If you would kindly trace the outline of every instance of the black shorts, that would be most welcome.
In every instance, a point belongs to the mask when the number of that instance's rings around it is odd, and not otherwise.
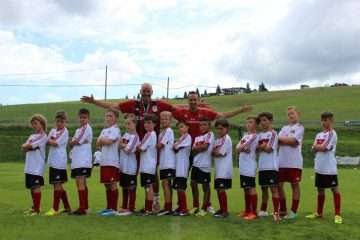
[[[92,168],[76,168],[71,170],[71,178],[77,178],[75,177],[85,176],[87,178],[91,177]]]
[[[240,175],[240,182],[241,188],[254,188],[256,187],[255,178],[255,177],[246,176],[242,175]]]
[[[210,183],[211,181],[211,176],[210,172],[205,172],[200,169],[201,168],[195,167],[193,165],[191,172],[191,180],[196,182],[200,184]]]
[[[337,187],[338,185],[338,179],[337,175],[328,175],[316,173],[315,180],[315,186],[318,188],[326,188]]]
[[[143,187],[153,184],[155,181],[155,175],[153,174],[144,173],[140,173],[141,185],[141,187]]]
[[[218,179],[215,179],[214,187],[216,190],[223,189],[228,189],[232,188],[232,179],[216,178]]]
[[[39,187],[44,185],[44,178],[41,176],[29,174],[25,174],[25,185],[27,189],[30,189],[35,187]]]
[[[183,177],[175,177],[174,181],[173,182],[173,188],[177,190],[186,190],[187,186],[187,178]]]
[[[274,170],[262,170],[264,171],[259,171],[259,185],[262,186],[277,186],[279,185],[278,176],[278,171]]]
[[[120,186],[123,187],[131,187],[135,186],[136,188],[137,182],[137,176],[135,175],[131,175],[123,173],[121,173],[120,176]]]
[[[175,177],[175,169],[163,169],[161,170],[160,171],[160,180],[169,179],[174,179]]]
[[[67,170],[65,169],[59,169],[51,167],[49,169],[49,184],[62,183],[64,183],[68,181]]]

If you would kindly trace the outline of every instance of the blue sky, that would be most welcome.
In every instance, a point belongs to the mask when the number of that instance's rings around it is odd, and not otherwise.
[[[231,1],[208,0],[204,1],[188,0],[119,1],[113,0],[80,0],[76,1],[48,0],[23,1],[17,0],[2,0],[0,11],[0,85],[9,84],[44,85],[100,84],[104,82],[105,66],[108,65],[108,84],[123,84],[119,87],[108,87],[108,98],[122,98],[127,95],[131,97],[137,95],[139,88],[136,84],[147,82],[154,83],[155,98],[166,95],[166,78],[170,77],[170,96],[182,96],[184,91],[188,91],[200,86],[208,86],[208,92],[220,82],[222,87],[245,86],[248,81],[254,89],[263,81],[271,90],[296,88],[305,83],[315,87],[340,82],[360,84],[360,46],[358,40],[360,36],[359,1],[353,0],[340,1],[312,0],[297,1],[289,0],[266,1],[262,0],[247,1],[243,0]],[[77,100],[83,95],[93,94],[97,98],[103,98],[104,92],[103,87],[77,87],[65,88],[37,87],[12,87],[0,86],[0,104],[12,104]],[[205,87],[199,87],[202,92]]]

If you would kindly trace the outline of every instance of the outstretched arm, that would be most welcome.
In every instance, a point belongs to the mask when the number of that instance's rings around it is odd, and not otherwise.
[[[219,112],[217,118],[230,118],[235,116],[241,113],[248,112],[249,112],[253,109],[252,106],[248,105],[244,105],[246,106],[243,106],[239,108],[232,111],[226,112]]]
[[[86,103],[93,104],[99,107],[106,109],[110,109],[119,110],[118,103],[113,103],[104,101],[96,100],[94,99],[93,95],[89,96],[84,96],[80,98],[81,102]]]

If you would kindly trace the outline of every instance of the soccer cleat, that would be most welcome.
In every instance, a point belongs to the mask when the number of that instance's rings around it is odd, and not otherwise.
[[[76,215],[78,216],[82,215],[86,215],[87,214],[86,210],[82,209],[78,209],[74,211],[70,214],[72,215]]]
[[[242,217],[242,218],[248,215],[249,214],[245,211],[240,212],[237,216],[240,217]]]
[[[117,211],[116,216],[129,216],[134,214],[135,213],[129,210],[124,210],[120,212],[118,212]]]
[[[343,218],[339,215],[335,215],[334,222],[336,224],[342,224],[343,222]]]
[[[216,218],[224,218],[228,217],[229,214],[221,211],[222,210],[218,210],[213,216]]]
[[[71,213],[71,209],[61,209],[63,210],[59,210],[62,215],[63,213],[66,214],[70,214]]]
[[[280,214],[278,212],[274,212],[273,214],[273,218],[275,222],[279,222],[281,219]]]
[[[199,216],[202,217],[207,215],[207,211],[203,210],[204,209],[199,209],[198,213],[195,214],[195,216]]]
[[[157,214],[157,216],[161,216],[168,215],[170,211],[165,209],[160,210]]]
[[[255,220],[257,217],[257,215],[253,213],[249,213],[244,216],[243,217],[244,220]]]
[[[97,212],[98,215],[101,215],[108,212],[112,211],[112,209],[106,209],[108,208],[104,209],[103,209]]]
[[[189,214],[194,215],[195,215],[199,212],[199,208],[194,208],[190,210],[189,213]]]
[[[114,210],[109,210],[111,211],[102,212],[104,213],[100,214],[102,216],[117,216],[118,214],[118,212]]]
[[[143,210],[145,211],[141,211],[137,213],[137,216],[148,216],[153,215],[153,212],[151,211],[147,211]]]
[[[323,216],[317,213],[312,213],[314,214],[307,215],[306,218],[311,219],[321,218]]]
[[[60,214],[60,211],[57,211],[52,208],[51,209],[43,215],[48,216],[55,216]]]
[[[215,214],[215,210],[211,205],[209,206],[208,206],[206,210],[208,213]]]
[[[269,216],[268,212],[260,210],[258,213],[258,217],[268,217]]]
[[[41,214],[40,213],[32,209],[33,210],[27,212],[27,214],[26,212],[24,216],[29,217],[33,216],[37,216]]]
[[[297,217],[297,213],[294,212],[290,210],[286,216],[285,215],[284,219],[291,220],[298,218]]]
[[[189,216],[190,215],[188,211],[180,211],[179,214],[180,217]]]
[[[285,211],[280,211],[279,214],[280,217],[285,217],[288,213]]]

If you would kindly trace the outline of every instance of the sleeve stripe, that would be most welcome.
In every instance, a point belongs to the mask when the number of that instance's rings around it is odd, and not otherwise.
[[[41,135],[36,138],[30,141],[30,144],[33,144],[38,141],[42,139],[45,135],[44,133],[41,134],[39,134]]]
[[[143,145],[147,140],[150,136],[150,134],[151,133],[147,132],[141,142],[141,145]]]
[[[247,142],[243,145],[246,146],[246,147],[251,145],[255,140],[256,138],[256,134],[253,134],[252,138]]]
[[[85,133],[85,131],[87,127],[88,126],[84,126],[83,128],[82,126],[81,132],[77,139],[75,139],[79,142],[80,142],[82,138]]]
[[[328,138],[326,142],[326,148],[328,146],[332,138],[333,134],[332,130],[329,134]]]
[[[138,141],[138,136],[135,136],[133,139],[133,141],[130,146],[129,149],[130,152],[133,152],[134,148],[135,148],[136,144]]]
[[[272,131],[272,134],[271,139],[268,145],[269,146],[273,147],[274,141],[275,141],[275,137],[276,135],[274,131]]]

